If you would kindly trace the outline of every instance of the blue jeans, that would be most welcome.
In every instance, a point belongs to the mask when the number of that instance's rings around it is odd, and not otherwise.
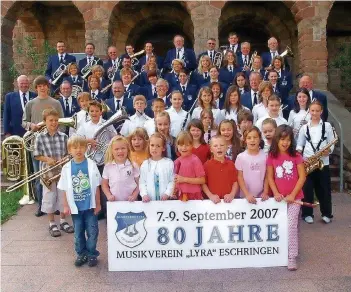
[[[97,241],[99,232],[97,216],[94,213],[94,209],[91,209],[83,211],[78,211],[78,214],[72,214],[72,219],[74,228],[75,244],[75,250],[78,256],[85,255],[89,257],[96,257],[99,255],[99,251],[96,250]],[[86,239],[85,233],[88,235]]]
[[[35,196],[38,202],[39,208],[40,209],[41,209],[42,201],[42,194],[43,190],[42,186],[40,182],[40,178],[38,178],[34,180],[34,188]],[[33,167],[34,174],[40,170],[39,167],[39,160],[36,160],[33,155],[33,152],[31,152],[31,156]]]

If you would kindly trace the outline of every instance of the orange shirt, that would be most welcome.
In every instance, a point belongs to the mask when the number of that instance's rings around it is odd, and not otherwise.
[[[230,193],[232,189],[233,184],[237,181],[237,171],[233,162],[233,161],[226,159],[223,163],[214,159],[212,159],[207,161],[204,165],[205,172],[206,176],[206,183],[208,187],[212,194],[217,194],[222,200],[225,195]]]
[[[148,151],[137,152],[135,151],[131,151],[131,158],[132,162],[137,163],[140,168],[141,166],[141,164],[150,157]]]

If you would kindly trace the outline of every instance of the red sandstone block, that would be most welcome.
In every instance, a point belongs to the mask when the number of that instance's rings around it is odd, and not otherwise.
[[[302,10],[303,12],[303,19],[310,18],[315,16],[315,7],[311,6],[309,7],[308,7]]]
[[[219,9],[222,9],[227,1],[210,1],[210,5]]]

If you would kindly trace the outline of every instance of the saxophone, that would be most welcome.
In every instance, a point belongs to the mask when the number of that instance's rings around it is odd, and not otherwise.
[[[323,152],[330,149],[330,148],[338,142],[338,137],[333,128],[334,138],[330,143],[329,143],[321,149],[315,153],[315,154],[304,161],[304,165],[306,173],[309,174],[318,169],[321,170],[323,169],[324,165],[321,159],[323,155]]]

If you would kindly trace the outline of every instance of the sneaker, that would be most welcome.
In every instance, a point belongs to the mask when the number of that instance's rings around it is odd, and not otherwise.
[[[291,271],[296,271],[297,269],[297,267],[296,258],[289,258],[288,261],[288,270]]]
[[[79,267],[88,262],[88,258],[87,255],[80,255],[82,256],[78,256],[74,264],[75,264],[76,267]]]
[[[308,216],[304,218],[304,221],[309,224],[315,223],[314,222],[314,220],[312,216]]]
[[[322,219],[324,222],[325,223],[327,224],[331,222],[331,219],[329,217],[325,216],[323,216]]]
[[[30,200],[29,199],[29,195],[24,195],[19,202],[20,205],[23,206],[28,204]]]
[[[97,265],[97,257],[89,257],[88,264],[89,267],[93,267]]]

